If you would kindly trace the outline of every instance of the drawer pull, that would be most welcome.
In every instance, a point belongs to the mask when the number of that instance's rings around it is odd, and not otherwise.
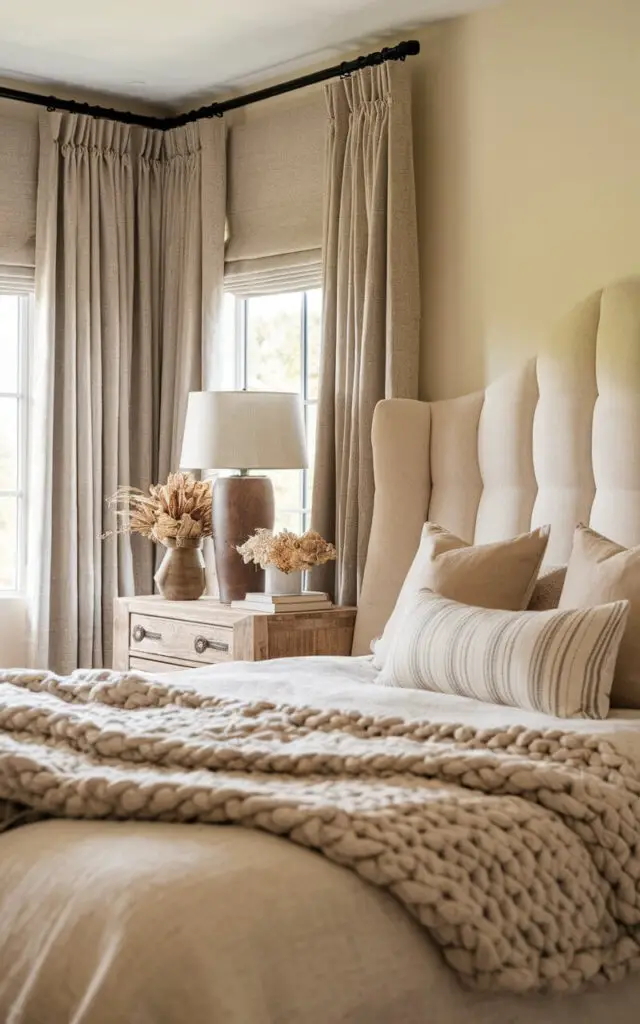
[[[208,648],[225,653],[229,651],[229,644],[223,642],[210,640],[203,636],[197,636],[194,640],[194,645],[195,651],[199,654],[204,654]]]
[[[136,625],[133,630],[132,636],[136,642],[140,642],[145,639],[161,641],[163,636],[159,633],[151,632],[140,625]]]

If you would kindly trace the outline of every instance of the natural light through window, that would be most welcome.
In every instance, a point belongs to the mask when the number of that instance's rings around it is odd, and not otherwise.
[[[300,532],[309,527],[315,440],[320,356],[322,293],[320,288],[303,291],[242,298],[227,294],[226,318],[228,334],[232,336],[235,362],[234,387],[255,390],[291,391],[300,393],[303,400],[309,460],[309,469],[304,471],[286,470],[272,472],[276,503],[276,528],[285,528]]]
[[[24,584],[25,553],[25,507],[26,399],[27,357],[31,315],[31,297],[25,294],[9,294],[0,291],[0,593],[18,592]]]

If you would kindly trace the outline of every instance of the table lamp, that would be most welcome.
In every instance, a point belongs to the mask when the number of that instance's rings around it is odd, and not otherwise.
[[[303,414],[299,395],[291,392],[239,391],[202,391],[189,393],[180,466],[186,469],[219,470],[235,469],[236,475],[218,476],[213,483],[212,515],[214,552],[220,599],[224,603],[244,599],[248,591],[264,590],[264,572],[250,563],[245,565],[235,549],[259,528],[273,529],[275,511],[272,479],[263,474],[249,475],[248,470],[300,469],[308,466]]]

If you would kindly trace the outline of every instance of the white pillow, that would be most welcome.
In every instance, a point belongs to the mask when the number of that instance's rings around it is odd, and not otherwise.
[[[584,609],[510,612],[465,605],[424,590],[406,607],[402,627],[395,632],[383,669],[376,681],[383,685],[418,688],[463,696],[494,704],[506,704],[559,717],[603,718],[607,716],[617,654],[628,616],[629,602],[624,600]]]

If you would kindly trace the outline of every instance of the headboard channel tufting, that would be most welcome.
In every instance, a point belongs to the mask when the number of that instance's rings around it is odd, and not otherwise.
[[[640,277],[618,281],[583,300],[559,325],[546,348],[534,359],[475,394],[431,404],[397,399],[385,400],[376,407],[372,434],[376,488],[371,536],[355,631],[353,654],[365,653],[386,622],[418,544],[421,527],[426,518],[439,523],[467,540],[482,543],[512,536],[544,523],[552,524],[546,564],[557,565],[567,562],[575,525],[582,521],[624,545],[640,544]]]

